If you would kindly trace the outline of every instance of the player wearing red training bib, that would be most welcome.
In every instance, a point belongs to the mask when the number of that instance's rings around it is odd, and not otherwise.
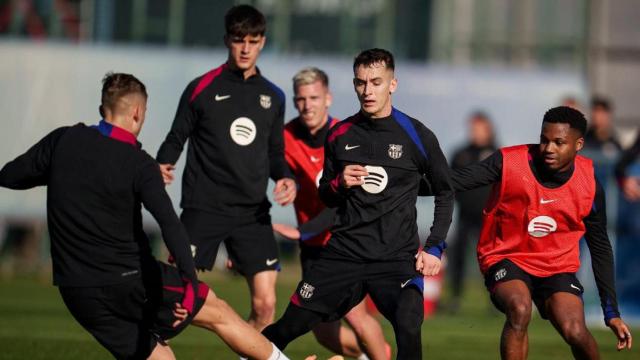
[[[294,204],[298,228],[282,224],[273,224],[274,230],[286,237],[300,241],[302,271],[304,276],[318,258],[324,246],[330,238],[330,228],[333,224],[335,209],[327,208],[318,196],[318,188],[324,162],[324,142],[330,129],[340,121],[327,114],[332,98],[328,86],[328,77],[322,70],[315,68],[306,68],[297,73],[293,78],[294,96],[294,104],[300,115],[285,125],[284,137],[285,147],[285,158],[298,183],[298,191]],[[365,305],[363,301],[344,316],[353,330],[341,326],[340,320],[325,322],[319,324],[313,328],[313,332],[319,343],[338,354],[359,359],[388,359],[390,348],[385,341],[380,325],[377,320],[367,313]]]
[[[595,178],[591,160],[576,154],[583,146],[586,121],[582,113],[568,107],[557,107],[549,110],[544,116],[539,145],[523,145],[504,148],[483,161],[454,171],[453,181],[456,191],[465,191],[493,183],[493,190],[483,212],[483,225],[477,248],[478,260],[493,302],[507,317],[501,338],[501,355],[503,359],[523,359],[527,357],[528,347],[527,327],[531,317],[531,303],[535,303],[542,317],[550,321],[570,346],[575,359],[599,359],[597,344],[585,324],[582,297],[583,289],[575,275],[579,268],[579,241],[584,235],[591,254],[593,268],[606,323],[618,338],[618,350],[632,347],[631,333],[619,315],[615,293],[613,255],[606,230],[605,193]]]

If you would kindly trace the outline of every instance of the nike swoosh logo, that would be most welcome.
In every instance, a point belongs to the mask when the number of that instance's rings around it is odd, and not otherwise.
[[[310,160],[315,163],[320,161],[320,159],[313,156],[312,157],[311,155]]]
[[[581,289],[573,284],[570,284],[571,287],[579,291],[583,291]]]
[[[403,283],[401,283],[401,288],[403,288],[412,280],[410,279],[408,280]]]
[[[269,266],[270,266],[276,263],[277,261],[278,263],[278,258],[274,258],[276,259],[267,259],[266,261],[266,265]]]
[[[542,198],[540,200],[540,204],[546,204],[551,203],[557,201],[554,199],[547,200]]]
[[[345,150],[347,151],[360,147],[360,145],[349,146],[347,143],[345,146]]]
[[[229,98],[230,98],[231,95],[220,95],[216,94],[215,97],[215,101],[220,101],[225,100]]]

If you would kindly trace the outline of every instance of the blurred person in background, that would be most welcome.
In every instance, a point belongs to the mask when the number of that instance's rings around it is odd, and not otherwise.
[[[610,100],[599,96],[594,96],[591,101],[591,117],[587,131],[584,137],[584,150],[583,154],[593,160],[596,173],[596,176],[605,189],[609,189],[608,184],[613,175],[615,162],[618,158],[622,149],[613,127],[613,105]]]
[[[444,309],[453,313],[459,310],[463,289],[468,250],[478,237],[482,223],[482,210],[490,191],[490,185],[456,194],[459,214],[457,221],[456,235],[448,253],[448,267],[452,297]],[[482,111],[475,111],[468,119],[468,144],[454,153],[451,163],[452,169],[458,169],[483,160],[488,157],[496,151],[494,128],[488,115]]]
[[[634,144],[628,149],[623,152],[615,168],[615,174],[624,197],[629,201],[635,202],[640,200],[640,172],[637,171],[638,162],[640,161],[640,131],[638,131]],[[636,167],[636,171],[631,171],[634,166]]]
[[[259,330],[272,322],[275,314],[277,271],[280,267],[277,242],[274,237],[269,210],[271,206],[266,194],[269,178],[275,181],[274,198],[282,206],[292,203],[296,194],[296,185],[285,162],[283,134],[285,101],[283,92],[263,76],[255,64],[265,44],[266,21],[264,15],[250,5],[238,5],[230,9],[225,16],[225,44],[228,49],[228,59],[226,63],[191,82],[183,92],[172,126],[156,156],[166,183],[172,182],[174,167],[188,139],[189,143],[182,185],[181,220],[189,233],[196,268],[205,271],[213,268],[220,244],[224,242],[235,269],[247,279],[251,298],[251,311],[249,322]]]
[[[570,107],[579,111],[582,111],[582,107],[580,103],[577,98],[571,95],[568,95],[563,98],[560,105]]]
[[[298,227],[281,224],[273,224],[274,230],[286,238],[299,241],[301,262],[303,275],[310,269],[330,237],[330,229],[336,214],[335,209],[327,208],[318,196],[318,187],[324,163],[324,144],[328,132],[339,120],[330,116],[328,110],[332,102],[332,96],[329,89],[329,79],[325,72],[317,68],[305,68],[293,76],[294,104],[300,115],[285,125],[285,158],[297,181],[298,191],[294,204]],[[367,312],[364,300],[344,316],[353,330],[341,326],[341,321],[322,322],[312,329],[317,341],[335,353],[358,359],[388,359],[390,348],[384,338],[379,322]]]

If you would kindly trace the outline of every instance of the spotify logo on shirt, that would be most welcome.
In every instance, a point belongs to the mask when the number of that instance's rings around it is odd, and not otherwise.
[[[256,127],[253,121],[246,117],[240,117],[232,122],[230,129],[230,135],[233,141],[239,145],[244,146],[251,144],[254,140],[256,136]]]
[[[376,194],[382,192],[386,188],[388,181],[388,176],[386,172],[383,167],[366,165],[365,168],[369,175],[364,178],[364,183],[361,187],[368,193]]]
[[[556,221],[552,218],[548,216],[539,216],[534,218],[529,222],[528,227],[528,231],[531,236],[536,237],[543,237],[557,230],[557,225]]]

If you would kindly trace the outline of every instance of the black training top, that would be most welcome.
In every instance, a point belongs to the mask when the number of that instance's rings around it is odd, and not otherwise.
[[[325,145],[325,163],[319,189],[320,196],[327,206],[338,208],[331,239],[326,246],[327,252],[358,260],[394,260],[412,256],[419,250],[416,204],[421,179],[427,180],[435,197],[435,210],[433,224],[424,249],[437,256],[441,255],[451,220],[454,198],[448,165],[434,134],[421,123],[393,108],[392,114],[386,118],[371,119],[359,113],[339,123],[330,130]],[[369,174],[365,179],[365,185],[347,189],[340,184],[339,177],[345,166],[351,164],[367,165]]]
[[[192,81],[183,92],[172,127],[157,154],[157,162],[175,164],[181,154],[185,141],[189,140],[186,165],[183,176],[181,206],[229,215],[245,215],[254,213],[258,210],[266,210],[270,206],[266,197],[266,189],[269,177],[275,180],[291,176],[285,161],[283,135],[285,101],[284,94],[280,89],[258,73],[245,80],[241,73],[230,70],[225,64]]]
[[[167,195],[158,165],[154,159],[139,148],[134,136],[103,121],[98,127],[88,127],[83,124],[55,129],[22,155],[5,165],[0,172],[0,186],[16,189],[26,189],[38,186],[47,186],[47,213],[51,244],[54,284],[60,286],[82,287],[91,286],[104,286],[120,283],[145,274],[145,264],[154,261],[148,239],[143,231],[142,223],[141,204],[151,213],[160,226],[163,238],[184,277],[197,287],[197,279],[186,232],[182,226]]]
[[[607,231],[606,208],[605,194],[601,184],[596,180],[596,191],[591,212],[583,221],[586,228],[585,237],[591,256],[594,275],[606,320],[619,316],[616,296],[614,271],[613,254]],[[496,183],[501,180],[502,172],[502,153],[498,151],[483,161],[466,167],[454,170],[452,181],[456,191],[460,192]],[[530,149],[530,167],[539,183],[547,188],[558,188],[568,181],[573,173],[573,167],[563,172],[551,172],[546,170],[533,146]]]

